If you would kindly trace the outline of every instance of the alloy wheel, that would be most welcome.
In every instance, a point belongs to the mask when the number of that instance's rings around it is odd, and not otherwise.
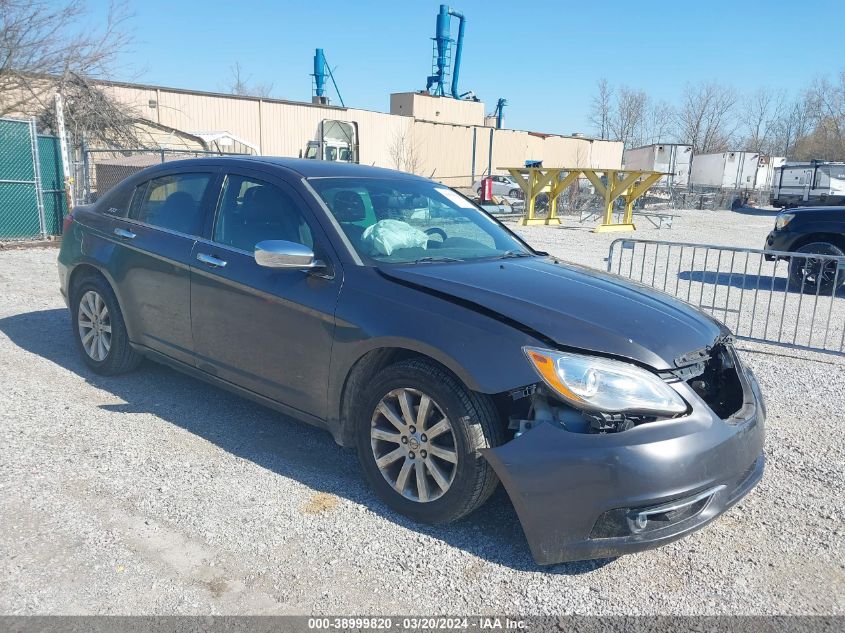
[[[810,256],[802,259],[800,268],[802,276],[806,283],[814,288],[819,284],[832,283],[836,274],[837,264],[835,261],[825,260]]]
[[[386,481],[403,497],[421,503],[434,501],[447,492],[454,481],[458,463],[458,455],[455,434],[451,422],[437,403],[427,395],[418,390],[401,387],[390,392],[381,399],[372,416],[370,437],[373,454],[377,467]]]
[[[104,361],[108,355],[111,348],[112,335],[111,318],[106,304],[102,297],[95,291],[89,290],[80,298],[77,317],[77,323],[82,346],[90,358],[98,362]]]

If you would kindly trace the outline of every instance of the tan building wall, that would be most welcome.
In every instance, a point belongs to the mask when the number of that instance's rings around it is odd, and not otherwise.
[[[382,167],[407,169],[453,186],[469,186],[473,172],[473,134],[475,138],[475,178],[487,171],[491,129],[493,134],[493,173],[505,173],[501,168],[523,166],[526,160],[540,160],[548,167],[586,166],[617,169],[621,167],[622,146],[620,142],[536,134],[523,131],[484,127],[484,104],[408,93],[391,96],[391,107],[404,103],[421,115],[410,116],[278,100],[192,92],[174,89],[122,84],[106,84],[106,88],[118,99],[132,106],[138,116],[187,132],[226,131],[258,147],[261,154],[294,157],[300,156],[309,140],[317,140],[320,122],[326,119],[353,122],[357,125],[360,163]],[[420,120],[428,115],[478,121],[477,125]],[[396,165],[396,155],[404,154],[408,164]]]
[[[411,93],[395,93],[390,95],[390,114],[405,116],[410,116],[418,120],[465,125],[485,126],[485,108],[482,102],[461,100],[450,97],[435,96],[413,92]]]

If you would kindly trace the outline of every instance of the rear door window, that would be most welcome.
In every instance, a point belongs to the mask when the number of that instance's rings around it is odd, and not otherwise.
[[[203,198],[212,179],[212,173],[180,173],[168,175],[153,179],[137,188],[133,197],[130,212],[131,218],[149,225],[190,235],[199,235],[203,222]]]

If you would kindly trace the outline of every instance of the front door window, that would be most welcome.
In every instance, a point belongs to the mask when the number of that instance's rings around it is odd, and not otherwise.
[[[249,252],[253,251],[256,243],[266,240],[283,240],[313,247],[313,239],[311,231],[293,200],[279,188],[269,183],[244,176],[230,174],[226,177],[215,224],[213,238],[215,242]]]

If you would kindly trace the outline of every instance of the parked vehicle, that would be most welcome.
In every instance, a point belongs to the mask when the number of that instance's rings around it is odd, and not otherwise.
[[[845,163],[839,162],[810,161],[801,163],[788,163],[775,170],[770,199],[772,206],[786,208],[810,206],[829,206],[845,205]]]
[[[317,140],[311,140],[307,141],[304,154],[300,153],[300,157],[307,159],[354,163],[358,163],[358,144],[357,125],[353,122],[349,122],[325,119],[320,122],[317,131]]]
[[[741,499],[762,477],[765,408],[755,378],[735,353],[730,332],[717,321],[680,301],[609,274],[564,263],[535,250],[460,194],[427,179],[388,170],[332,162],[258,157],[231,157],[164,163],[132,176],[91,206],[77,207],[66,223],[59,259],[60,286],[71,312],[75,342],[88,369],[107,376],[127,372],[147,356],[330,431],[340,445],[356,447],[364,475],[387,506],[420,522],[443,523],[457,520],[481,506],[501,481],[512,499],[537,563],[615,556],[664,544],[703,526]]]
[[[845,207],[821,207],[819,208],[799,208],[779,213],[775,222],[775,228],[769,233],[764,249],[774,251],[783,251],[811,255],[823,255],[823,258],[809,256],[803,257],[795,256],[789,257],[789,285],[795,290],[816,294],[830,294],[845,284]],[[776,256],[768,256],[771,261]]]
[[[499,197],[506,196],[510,198],[522,198],[522,191],[517,182],[511,176],[495,175],[491,177],[493,178],[492,188],[492,195]],[[482,180],[477,180],[473,183],[472,188],[480,199],[482,193]]]

